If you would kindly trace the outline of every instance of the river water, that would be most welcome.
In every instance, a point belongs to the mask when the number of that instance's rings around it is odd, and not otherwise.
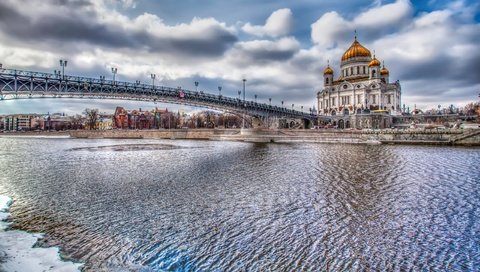
[[[424,146],[316,144],[263,144],[231,142],[164,140],[136,140],[21,138],[0,138],[0,195],[10,196],[14,201],[10,211],[13,227],[32,232],[46,233],[39,243],[43,246],[60,246],[64,257],[82,262],[86,271],[384,271],[434,270],[451,271],[478,271],[480,264],[480,149]]]

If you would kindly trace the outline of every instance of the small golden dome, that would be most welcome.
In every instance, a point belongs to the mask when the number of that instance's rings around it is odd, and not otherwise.
[[[359,43],[356,38],[350,47],[342,56],[341,60],[344,61],[356,57],[371,57],[371,54],[369,50]]]
[[[374,56],[374,57],[370,62],[368,65],[368,67],[379,66],[381,65],[380,61]]]
[[[380,75],[389,75],[389,70],[383,66],[383,67],[380,71]]]
[[[333,69],[330,68],[330,66],[327,66],[324,70],[324,75],[333,75],[334,72]]]

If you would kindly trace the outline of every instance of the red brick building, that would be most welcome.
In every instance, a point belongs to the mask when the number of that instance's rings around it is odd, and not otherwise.
[[[121,129],[157,129],[162,127],[161,122],[161,116],[169,114],[168,109],[162,110],[156,108],[150,111],[143,111],[140,109],[136,110],[128,111],[122,107],[117,107],[113,118],[114,120],[114,128]]]

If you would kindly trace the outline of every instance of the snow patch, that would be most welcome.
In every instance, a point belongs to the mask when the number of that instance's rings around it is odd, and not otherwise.
[[[32,248],[38,239],[43,237],[43,235],[16,230],[6,230],[9,224],[6,220],[10,214],[8,212],[12,201],[9,197],[0,195],[0,271],[44,271],[61,272],[80,271],[82,264],[62,261],[60,257],[58,247],[44,248]]]

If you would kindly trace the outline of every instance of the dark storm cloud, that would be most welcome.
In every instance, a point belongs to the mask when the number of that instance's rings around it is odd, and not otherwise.
[[[127,31],[120,25],[100,22],[99,17],[102,16],[92,9],[85,8],[91,6],[90,1],[78,1],[54,0],[49,2],[52,6],[52,10],[45,14],[35,14],[28,16],[16,10],[20,5],[13,6],[7,2],[0,3],[0,30],[5,33],[11,38],[15,38],[24,42],[28,41],[32,43],[49,42],[58,44],[68,42],[73,44],[84,43],[96,46],[102,46],[111,48],[148,49],[153,53],[180,53],[192,56],[219,56],[237,40],[236,36],[220,26],[211,26],[206,35],[187,36],[179,38],[156,36],[142,30],[131,30]]]
[[[460,62],[454,57],[444,55],[428,60],[423,60],[420,62],[412,62],[404,63],[400,60],[396,63],[394,67],[398,66],[403,68],[401,69],[396,69],[398,78],[405,80],[415,80],[420,78],[425,80],[436,81],[443,79],[447,79],[452,82],[454,82],[459,87],[472,85],[480,83],[480,78],[478,75],[478,71],[480,71],[480,52],[474,52],[476,53]]]

